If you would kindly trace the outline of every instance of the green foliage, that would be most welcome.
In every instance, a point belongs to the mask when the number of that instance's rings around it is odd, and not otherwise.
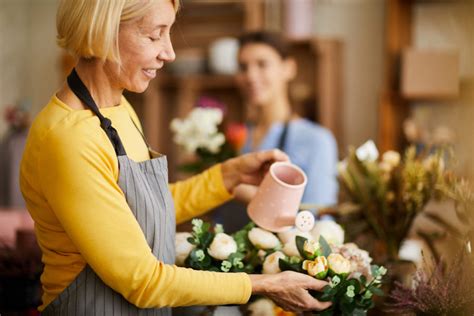
[[[218,260],[214,258],[209,254],[208,249],[217,233],[225,232],[220,224],[211,229],[211,224],[198,219],[193,219],[192,237],[188,237],[188,242],[196,246],[185,260],[185,266],[198,270],[203,270],[221,272],[241,272],[252,273],[261,266],[261,260],[258,258],[257,251],[248,238],[248,232],[256,225],[252,222],[248,224],[242,229],[232,236],[237,244],[237,252],[233,253],[225,260]]]
[[[345,275],[335,275],[330,280],[330,284],[324,287],[323,292],[313,291],[309,292],[320,301],[330,301],[333,303],[330,308],[315,314],[323,316],[342,315],[366,315],[368,310],[374,307],[373,296],[383,296],[384,294],[380,288],[383,275],[387,272],[386,268],[373,265],[371,268],[371,279],[369,282],[366,276],[362,275],[358,278],[349,278]],[[302,267],[302,260],[297,260],[291,259],[279,259],[279,266],[281,271],[292,271],[302,273],[307,273]],[[304,245],[307,239],[297,235],[295,240],[298,251],[304,260],[312,260],[304,249]],[[322,235],[320,237],[319,242],[323,256],[328,257],[332,252],[331,247]]]

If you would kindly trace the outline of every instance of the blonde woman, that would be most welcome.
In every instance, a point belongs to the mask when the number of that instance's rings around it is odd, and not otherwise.
[[[29,211],[34,219],[37,238],[43,253],[44,270],[41,279],[44,291],[43,302],[39,309],[45,315],[169,315],[172,306],[246,303],[252,293],[266,295],[286,309],[296,311],[327,308],[328,304],[317,301],[308,294],[307,289],[320,289],[325,283],[304,275],[289,272],[273,275],[226,274],[190,270],[173,265],[175,224],[201,214],[232,197],[231,193],[236,186],[243,183],[259,184],[267,162],[288,159],[281,151],[266,151],[242,156],[222,163],[189,180],[168,186],[166,158],[149,150],[136,115],[122,94],[123,90],[143,92],[163,65],[174,60],[175,56],[170,40],[170,32],[178,5],[178,0],[101,0],[62,0],[59,6],[57,17],[58,44],[77,56],[77,64],[67,80],[36,118],[31,128],[21,167],[21,188]]]

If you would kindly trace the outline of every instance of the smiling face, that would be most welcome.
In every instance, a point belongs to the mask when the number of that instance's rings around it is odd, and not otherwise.
[[[248,43],[241,48],[238,55],[240,68],[236,78],[239,86],[247,100],[251,105],[264,106],[274,103],[278,98],[287,96],[287,89],[288,83],[294,76],[295,71],[292,59],[283,59],[275,49],[269,45],[262,43]]]
[[[175,55],[170,38],[170,30],[175,20],[175,11],[171,0],[159,0],[154,3],[148,12],[143,18],[121,24],[118,37],[121,66],[120,72],[116,63],[107,62],[105,67],[111,78],[114,78],[114,83],[118,88],[140,93],[146,90],[151,80],[155,77],[158,70],[163,67],[164,63],[174,61]]]

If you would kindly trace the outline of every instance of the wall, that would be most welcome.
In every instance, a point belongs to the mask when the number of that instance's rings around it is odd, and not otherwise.
[[[448,101],[435,101],[417,102],[411,107],[416,122],[429,130],[436,126],[443,125],[452,129],[456,133],[455,154],[457,161],[457,171],[462,175],[474,180],[474,165],[473,161],[474,149],[474,141],[471,137],[474,133],[473,123],[474,115],[474,22],[472,18],[474,14],[474,1],[467,1],[435,2],[420,2],[414,6],[413,17],[414,24],[413,29],[413,46],[422,49],[446,49],[459,51],[460,57],[461,90],[459,99]]]
[[[58,87],[59,69],[58,61],[59,51],[55,43],[55,14],[58,0],[0,0],[0,49],[0,112],[2,116],[0,120],[0,137],[6,131],[6,124],[3,119],[3,110],[6,105],[12,105],[22,100],[30,100],[32,105],[32,114],[38,112]]]
[[[359,145],[368,139],[375,139],[377,132],[377,111],[383,79],[385,16],[385,1],[379,0],[315,0],[315,35],[323,37],[335,37],[341,39],[344,45],[343,52],[343,88],[344,94],[342,120],[344,130],[343,149],[350,145]]]

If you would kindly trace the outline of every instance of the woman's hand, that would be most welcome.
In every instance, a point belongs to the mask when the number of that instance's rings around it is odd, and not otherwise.
[[[317,300],[310,295],[307,290],[320,290],[329,283],[324,281],[318,280],[308,275],[290,271],[275,274],[250,275],[252,286],[252,294],[265,295],[286,311],[297,312],[301,312],[315,310],[321,311],[331,306],[332,302],[322,302]]]
[[[281,161],[288,161],[289,159],[285,153],[277,149],[263,151],[242,155],[228,160],[222,163],[222,171],[225,188],[232,193],[237,185],[242,184],[259,185],[272,162]]]

